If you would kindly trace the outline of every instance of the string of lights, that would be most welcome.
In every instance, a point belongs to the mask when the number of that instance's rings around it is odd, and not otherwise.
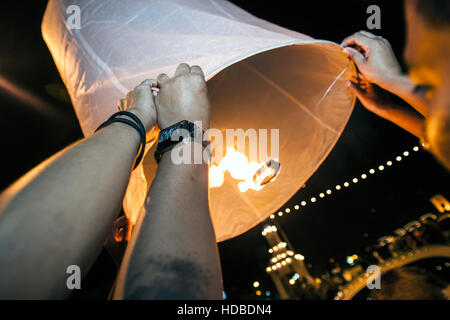
[[[399,163],[405,159],[409,157],[420,150],[419,146],[415,146],[410,150],[405,150],[401,155],[397,155],[393,160],[385,161],[387,162],[381,164],[377,167],[372,168],[358,176],[351,179],[349,179],[342,184],[338,184],[325,190],[325,191],[320,193],[316,196],[310,198],[309,203],[317,203],[320,199],[324,199],[325,197],[330,195],[334,192],[337,192],[345,188],[349,188],[352,184],[356,184],[363,180],[367,179],[374,174],[383,172],[387,167],[392,167],[395,163]],[[292,209],[288,207],[283,210],[285,211],[279,211],[276,215],[275,213],[270,215],[270,219],[275,219],[277,215],[280,217],[284,215],[293,212],[301,212],[301,207],[306,207],[308,204],[308,200],[304,200],[299,203],[294,205]]]

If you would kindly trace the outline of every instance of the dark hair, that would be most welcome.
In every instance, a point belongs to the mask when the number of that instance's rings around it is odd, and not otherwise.
[[[428,25],[435,27],[450,26],[450,1],[446,0],[411,0],[414,4],[417,11],[425,20]]]
[[[431,274],[424,271],[416,267],[404,267],[392,270],[381,276],[381,290],[372,290],[370,297],[373,300],[446,300],[446,298],[442,291],[444,286],[442,285],[441,281]]]

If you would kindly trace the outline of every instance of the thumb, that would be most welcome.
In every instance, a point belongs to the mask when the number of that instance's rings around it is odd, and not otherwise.
[[[135,88],[135,103],[140,104],[150,104],[150,106],[155,106],[154,96],[153,94],[152,87],[156,86],[156,80],[150,79],[146,79],[148,80],[145,80],[139,85]]]
[[[362,54],[357,50],[353,48],[349,47],[344,48],[344,50],[348,55],[355,63],[360,70],[364,65],[366,63],[366,59],[363,54]]]

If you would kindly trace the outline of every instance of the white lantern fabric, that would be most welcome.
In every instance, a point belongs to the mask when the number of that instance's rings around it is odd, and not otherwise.
[[[268,217],[293,196],[322,163],[339,138],[352,112],[355,98],[344,83],[355,74],[355,69],[339,46],[331,42],[315,40],[308,36],[285,29],[255,17],[227,1],[212,0],[49,0],[42,24],[42,33],[69,93],[84,135],[89,136],[106,119],[117,110],[117,102],[145,78],[156,78],[159,73],[172,74],[180,62],[201,66],[206,76],[211,103],[211,128],[222,129],[279,129],[279,159],[281,170],[277,178],[258,191],[251,189],[242,192],[238,185],[240,181],[225,172],[221,186],[210,187],[210,206],[217,242],[238,236]],[[124,199],[125,212],[133,224],[136,220],[157,167],[153,157],[154,146],[147,145],[148,152],[143,164],[134,171]],[[79,12],[79,29],[72,21]],[[262,164],[269,157],[257,160]]]

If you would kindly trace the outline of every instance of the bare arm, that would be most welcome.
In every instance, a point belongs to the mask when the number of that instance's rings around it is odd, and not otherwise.
[[[424,117],[428,117],[428,102],[425,95],[422,90],[417,90],[420,88],[412,82],[408,75],[404,74],[400,74],[385,78],[377,82],[379,86],[388,91],[401,98],[411,106],[419,113]]]
[[[390,98],[387,92],[383,89],[375,85],[360,79],[357,83],[350,81],[348,83],[349,87],[353,90],[366,109],[383,118],[392,122],[421,140],[423,137],[423,130],[425,119],[421,114],[412,108],[394,103]]]
[[[149,192],[145,207],[133,232],[121,269],[114,298],[139,299],[220,299],[222,295],[221,270],[218,252],[208,204],[208,164],[185,164],[177,165],[172,161],[170,152],[164,155],[159,165],[157,173]],[[200,68],[182,64],[178,68],[174,77],[170,79],[165,75],[160,75],[158,79],[161,89],[156,99],[159,127],[164,128],[183,120],[202,121],[204,130],[209,127],[209,105],[203,73]],[[187,145],[192,147],[194,143]]]
[[[365,31],[361,31],[345,39],[342,44],[349,56],[357,66],[364,79],[400,97],[410,105],[425,118],[428,114],[427,101],[426,96],[411,80],[408,75],[404,74],[394,54],[390,44],[386,39],[379,37]],[[391,119],[394,123],[395,118]]]
[[[96,134],[69,147],[42,163],[17,181],[0,195],[0,254],[2,262],[0,266],[0,297],[9,299],[14,298],[27,298],[40,299],[65,297],[69,292],[66,286],[66,270],[69,265],[78,265],[85,275],[101,248],[119,211],[139,145],[140,139],[135,129],[123,123],[113,123]],[[140,117],[148,131],[156,121],[156,113],[149,85],[141,85],[134,90],[144,103],[131,110]]]

